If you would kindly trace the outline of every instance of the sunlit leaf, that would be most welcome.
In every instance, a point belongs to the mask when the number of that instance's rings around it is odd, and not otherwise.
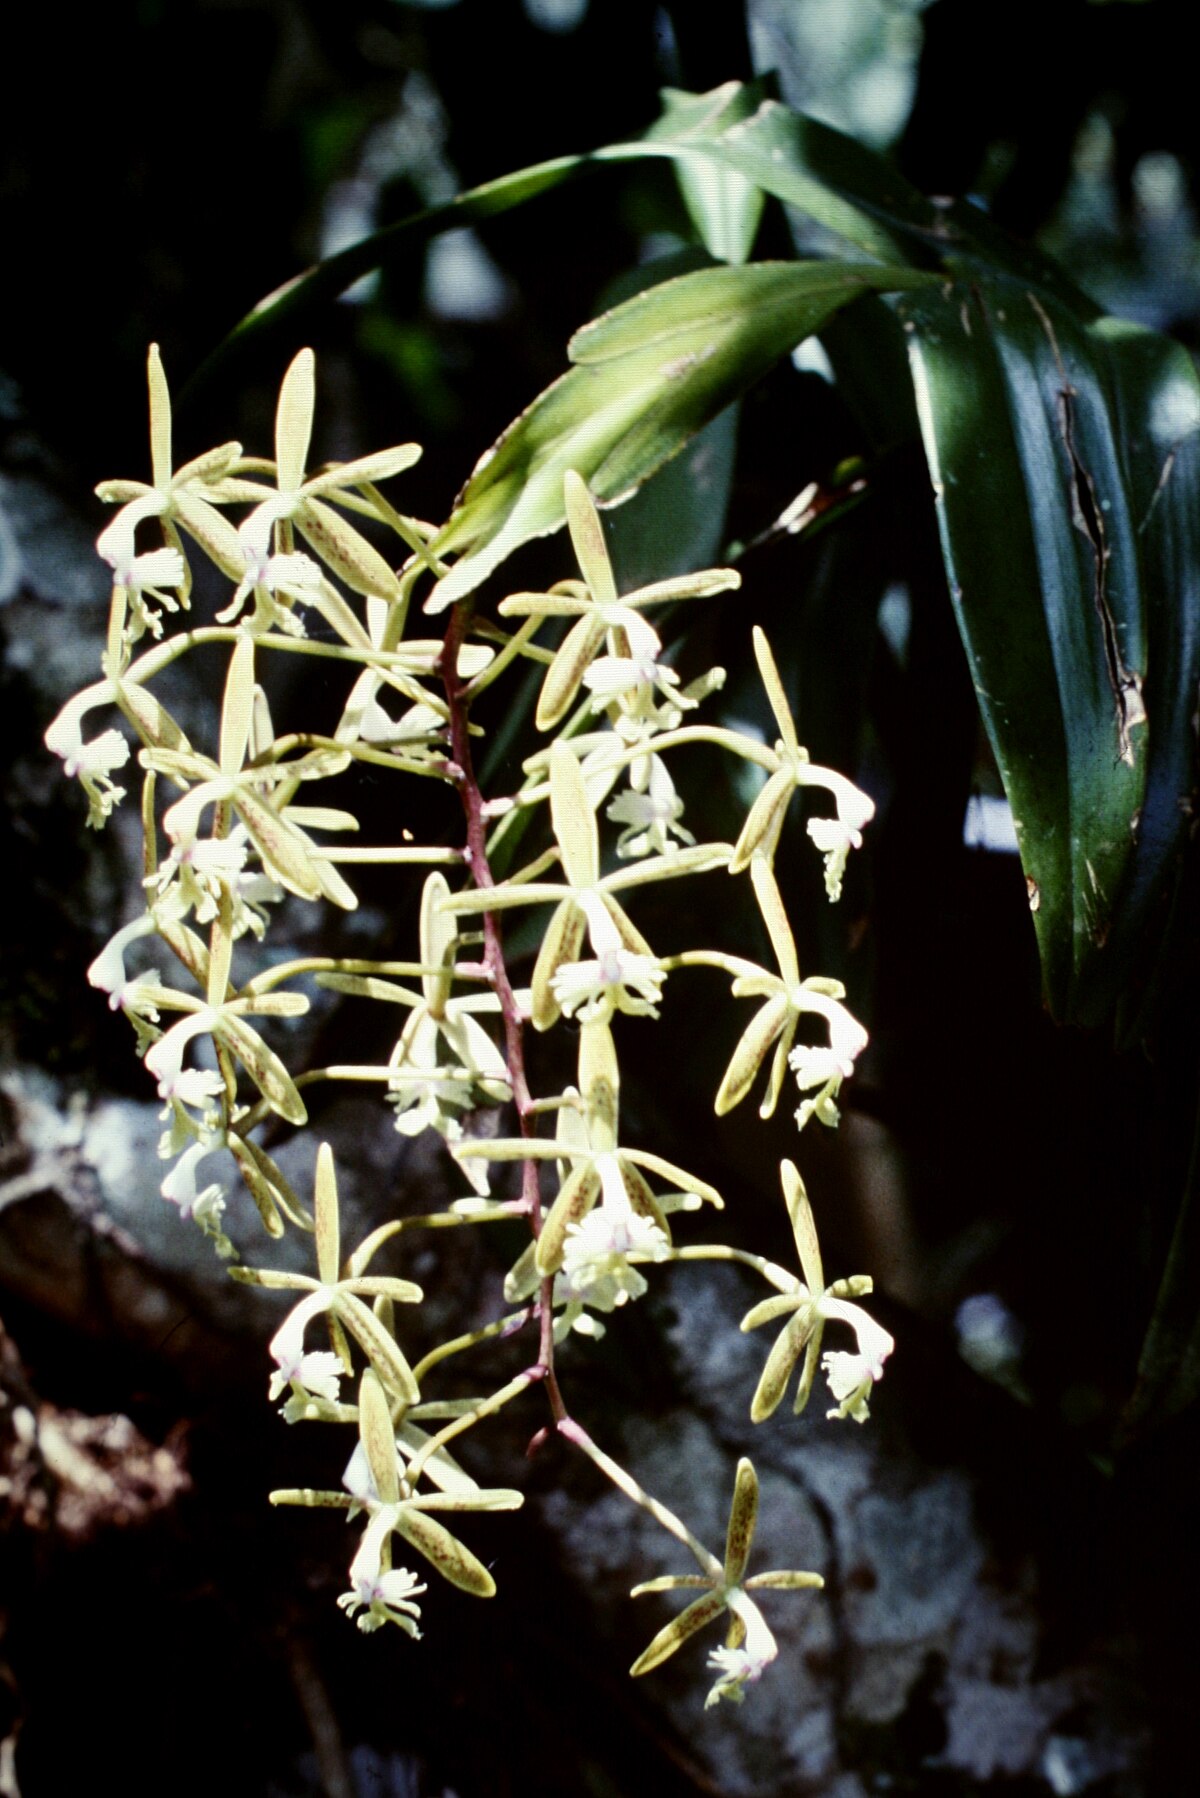
[[[688,439],[800,341],[861,294],[921,285],[929,278],[902,268],[836,263],[759,263],[743,267],[702,269],[641,293],[578,331],[568,349],[576,366],[537,398],[478,464],[433,550],[459,557],[451,574],[436,587],[430,609],[437,610],[468,593],[521,543],[558,528],[564,520],[563,479],[568,469],[577,470],[600,503],[616,503],[680,450]]]

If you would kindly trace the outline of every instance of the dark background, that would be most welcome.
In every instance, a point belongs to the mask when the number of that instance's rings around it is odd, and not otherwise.
[[[872,524],[830,542],[768,547],[745,562],[748,609],[786,639],[792,616],[836,630],[847,569],[867,592],[904,580],[914,625],[902,678],[846,610],[846,662],[870,723],[854,743],[812,693],[800,726],[816,757],[864,766],[887,801],[836,939],[822,939],[874,1032],[850,1110],[903,1167],[904,1217],[876,1214],[851,1149],[803,1143],[815,1172],[847,1195],[826,1260],[879,1270],[883,1316],[912,1347],[886,1386],[929,1459],[986,1469],[1042,1554],[1048,1618],[1138,1644],[1142,1699],[1162,1749],[1143,1785],[1089,1790],[1169,1791],[1194,1671],[1196,1427],[1189,1412],[1126,1444],[1121,1428],[1187,1154],[1169,1121],[1192,1104],[1191,1073],[1172,1062],[1170,1021],[1152,1048],[1117,1057],[1105,1035],[1055,1031],[1040,1009],[1035,951],[1016,859],[964,851],[960,825],[967,793],[991,778],[941,581],[923,468],[900,454],[876,486]],[[523,164],[635,135],[655,117],[663,84],[699,90],[754,73],[744,8],[593,0],[573,30],[540,27],[518,1],[285,3],[281,0],[118,0],[65,19],[48,6],[26,12],[0,120],[0,204],[7,268],[0,293],[0,452],[9,509],[36,490],[55,533],[99,529],[96,480],[146,472],[144,362],[157,340],[176,391],[255,302],[327,250],[341,182],[379,226]],[[128,1413],[151,1442],[186,1440],[192,1491],[142,1527],[106,1528],[69,1544],[8,1518],[8,1632],[0,1673],[23,1731],[17,1765],[25,1798],[78,1789],[102,1767],[122,1790],[299,1792],[323,1692],[332,1692],[341,1736],[383,1767],[354,1789],[405,1791],[398,1756],[430,1792],[700,1790],[670,1762],[647,1703],[587,1653],[587,1622],[542,1565],[533,1527],[510,1519],[535,1595],[478,1611],[465,1638],[430,1628],[418,1655],[347,1629],[305,1516],[263,1516],[263,1490],[310,1476],[294,1443],[264,1429],[258,1372],[214,1383],[134,1349],[7,1281],[8,1388],[84,1414]],[[1178,6],[940,0],[923,12],[882,9],[917,28],[914,92],[889,136],[900,167],[928,193],[978,195],[1014,233],[1039,237],[1104,304],[1197,344],[1194,96]],[[278,376],[302,340],[318,349],[322,455],[348,455],[413,436],[427,447],[403,503],[440,519],[478,455],[565,363],[565,340],[653,243],[687,238],[687,222],[666,167],[609,170],[479,228],[497,300],[488,317],[466,318],[440,304],[420,250],[386,269],[365,301],[329,306],[236,372],[199,386],[176,417],[176,462],[234,433],[265,451]],[[82,973],[113,925],[95,910],[73,835],[80,815],[31,752],[54,707],[21,673],[19,608],[0,615],[7,656],[0,736],[10,777],[4,862],[22,869],[0,953],[6,1059],[144,1099],[142,1073]],[[746,401],[728,536],[751,540],[804,484],[864,447],[861,426],[822,382],[789,373]],[[718,1134],[706,1107],[724,1058],[719,1044],[647,1069],[685,1163],[698,1151],[764,1194],[789,1132]],[[962,1300],[997,1294],[1019,1343],[990,1384],[967,1374],[957,1353]],[[920,1741],[889,1762],[894,1790],[968,1790],[922,1782]],[[781,67],[786,96],[821,110],[821,70]],[[690,651],[699,667],[735,653],[720,623]],[[785,221],[769,211],[756,254],[790,253]]]

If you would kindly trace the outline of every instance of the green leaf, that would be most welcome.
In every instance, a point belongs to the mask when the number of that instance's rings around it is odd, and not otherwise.
[[[557,529],[564,519],[563,479],[568,469],[578,470],[599,503],[617,503],[680,450],[688,439],[792,348],[860,294],[923,286],[931,277],[902,268],[857,263],[768,263],[704,269],[652,287],[576,332],[568,350],[576,366],[539,396],[480,461],[433,548],[437,555],[458,554],[454,570],[435,588],[428,610],[440,610],[471,591],[523,542]]]
[[[1198,774],[1194,713],[1200,670],[1200,512],[1195,501],[1200,488],[1200,385],[1194,360],[1182,347],[1155,333],[1113,319],[1101,319],[1091,329],[1092,340],[1106,352],[1113,399],[1113,417],[1135,518],[1145,617],[1147,676],[1144,696],[1149,718],[1145,795],[1137,825],[1137,840],[1120,903],[1130,934],[1142,929],[1154,956],[1145,958],[1144,975],[1150,986],[1149,1002],[1176,955],[1182,933],[1193,926],[1179,901],[1182,854],[1189,839]],[[1131,1006],[1122,1020],[1126,1037],[1141,1034]]]
[[[734,169],[714,165],[712,157],[681,151],[676,160],[676,175],[684,201],[702,243],[715,260],[740,265],[748,260],[763,210],[763,188]],[[762,81],[746,84],[733,81],[700,96],[670,88],[662,90],[663,114],[647,135],[648,141],[665,140],[682,145],[690,138],[711,139],[732,125],[750,117],[766,94]]]
[[[645,145],[699,167],[706,161],[716,169],[739,174],[854,249],[886,262],[963,264],[974,273],[1007,272],[1063,301],[1084,316],[1095,317],[1099,310],[1073,285],[1060,267],[1033,246],[1012,238],[969,201],[932,201],[909,183],[887,157],[822,122],[798,113],[772,98],[758,99],[759,87],[729,84],[702,96],[670,95],[667,113],[646,135]],[[751,95],[758,102],[744,117]],[[604,154],[617,155],[619,145]]]
[[[1200,385],[1187,354],[1150,333],[1084,317],[1022,283],[999,277],[893,302],[908,335],[915,394],[934,490],[950,591],[982,711],[1016,821],[1050,1008],[1061,1019],[1093,1023],[1108,1014],[1165,915],[1187,835],[1195,752],[1186,716],[1200,675],[1200,543],[1192,514],[1200,436]]]
[[[921,244],[940,255],[949,236],[943,211],[908,183],[887,159],[829,126],[795,112],[776,100],[764,99],[745,119],[734,116],[739,108],[732,98],[714,117],[707,142],[695,116],[676,110],[681,123],[668,138],[671,112],[649,133],[647,142],[698,167],[706,160],[737,174],[799,210],[854,249],[885,262],[922,256]],[[713,101],[727,90],[696,97],[697,105]]]
[[[453,200],[409,215],[299,274],[259,301],[208,357],[178,396],[177,405],[188,405],[199,390],[229,376],[231,363],[259,350],[265,334],[288,329],[294,342],[309,316],[372,271],[412,256],[417,245],[441,232],[505,213],[605,165],[667,157],[679,165],[687,194],[704,183],[704,164],[719,181],[720,199],[704,200],[697,221],[714,254],[741,246],[756,202],[738,180],[796,205],[857,250],[885,261],[908,258],[915,236],[937,249],[953,236],[941,211],[907,185],[886,160],[830,127],[798,116],[774,101],[760,102],[761,86],[730,83],[702,95],[666,94],[664,115],[642,141],[612,144],[588,154],[562,156],[506,174],[457,195]]]
[[[264,335],[288,327],[298,332],[303,321],[319,307],[337,298],[363,276],[396,260],[412,258],[415,245],[442,232],[508,211],[582,173],[597,159],[584,155],[568,155],[506,174],[456,196],[453,200],[406,217],[302,272],[259,301],[210,354],[177,397],[177,406],[184,406],[215,380],[228,378],[231,364],[259,350]]]

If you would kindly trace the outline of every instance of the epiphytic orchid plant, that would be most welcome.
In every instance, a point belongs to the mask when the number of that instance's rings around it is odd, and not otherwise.
[[[594,1442],[571,1408],[571,1359],[679,1260],[738,1259],[772,1289],[743,1327],[783,1321],[750,1407],[754,1422],[774,1412],[802,1359],[795,1409],[805,1404],[822,1358],[837,1418],[863,1420],[893,1341],[857,1302],[871,1289],[866,1276],[825,1284],[811,1206],[791,1161],[781,1170],[800,1271],[718,1243],[687,1241],[693,1212],[724,1203],[711,1182],[632,1135],[621,1113],[621,1041],[653,1023],[694,968],[715,968],[759,1008],[743,1027],[714,1105],[723,1114],[747,1097],[769,1060],[762,1115],[774,1112],[791,1069],[798,1084],[797,1124],[837,1124],[836,1096],[868,1040],[837,981],[802,975],[773,860],[799,788],[828,796],[830,813],[808,822],[832,901],[875,807],[844,775],[808,761],[767,638],[756,629],[752,645],[779,735],[775,742],[702,722],[702,703],[724,680],[718,668],[684,688],[662,642],[662,605],[722,595],[741,584],[732,568],[688,574],[620,595],[597,511],[583,478],[567,470],[564,503],[577,569],[545,593],[510,593],[488,617],[455,592],[434,528],[399,511],[379,490],[418,457],[414,444],[309,472],[315,359],[302,350],[282,380],[273,460],[250,456],[232,441],[173,470],[169,394],[156,348],[149,356],[151,482],[109,481],[99,495],[120,508],[98,542],[114,578],[101,678],[64,706],[45,738],[88,795],[88,823],[100,828],[137,781],[144,838],[142,905],[93,962],[88,977],[132,1023],[138,1053],[162,1101],[162,1195],[209,1237],[238,1280],[296,1295],[270,1343],[269,1393],[289,1422],[353,1425],[358,1438],[341,1491],[280,1490],[274,1502],[334,1506],[366,1518],[341,1605],[368,1632],[391,1622],[416,1637],[425,1582],[398,1553],[476,1597],[494,1592],[492,1577],[441,1516],[515,1508],[520,1492],[479,1487],[449,1445],[540,1386],[550,1425],[694,1554],[701,1573],[651,1580],[638,1591],[695,1586],[701,1594],[656,1636],[631,1671],[648,1672],[709,1620],[729,1619],[709,1700],[739,1699],[777,1653],[754,1591],[820,1585],[812,1572],[745,1574],[758,1499],[752,1464],[739,1463],[725,1556],[715,1555]],[[437,1132],[466,1191],[444,1209],[414,1217],[403,1205],[347,1254],[341,1240],[334,1154],[318,1147],[312,1211],[260,1139],[267,1120],[306,1124],[305,1087],[352,1078],[384,1090],[402,1135]],[[516,1221],[529,1230],[495,1317],[416,1358],[408,1322],[424,1295],[404,1274],[370,1271],[391,1240],[425,1229]],[[283,898],[354,910],[353,863],[424,879],[412,961],[328,956],[265,961],[260,949]],[[713,872],[748,880],[777,964],[647,939],[637,921],[641,888]],[[387,777],[440,783],[455,844],[340,846],[360,821],[317,790],[357,762]],[[313,981],[357,1004],[394,1007],[396,1044],[380,1065],[291,1067],[275,1021],[307,1011]],[[493,682],[532,663],[544,670],[535,724],[551,741],[528,761],[519,791],[485,796],[475,770],[473,704]],[[736,844],[705,839],[702,818],[686,825],[671,767],[702,743],[763,771]],[[274,734],[272,678],[291,656],[319,657],[345,689],[333,729]],[[314,1235],[315,1275],[242,1265],[224,1226],[235,1174],[257,1207],[268,1242],[290,1228]],[[224,658],[208,740],[194,744],[156,691],[170,663],[199,654]],[[519,815],[542,845],[524,868],[493,878],[495,841]],[[525,1332],[531,1343],[527,1370],[497,1385],[487,1380],[488,1343]],[[504,942],[505,923],[532,910],[543,929],[524,987]],[[528,1032],[549,1033],[560,1048],[557,1084],[535,1093],[525,1066]],[[213,564],[232,592],[210,619],[194,614],[190,556]],[[479,1366],[479,1399],[447,1396],[439,1370],[460,1354]],[[443,635],[417,637],[410,618],[421,600]],[[855,1346],[820,1352],[830,1326],[848,1326]],[[465,1128],[485,1108],[505,1115],[490,1134]],[[390,558],[359,526],[397,540]]]

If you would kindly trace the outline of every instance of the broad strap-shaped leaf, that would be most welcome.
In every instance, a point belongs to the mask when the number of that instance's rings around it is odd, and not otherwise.
[[[740,265],[748,260],[762,213],[765,195],[761,186],[735,169],[714,164],[712,156],[691,155],[682,147],[690,137],[702,143],[753,115],[766,93],[762,81],[745,84],[733,81],[700,96],[670,88],[662,90],[663,115],[647,135],[648,140],[668,142],[676,149],[676,176],[690,217],[707,251],[715,260]]]
[[[855,250],[885,262],[907,260],[922,239],[933,249],[941,249],[947,234],[942,211],[907,182],[887,159],[826,124],[795,112],[777,100],[762,96],[757,83],[746,88],[732,82],[703,96],[691,96],[691,109],[681,104],[686,97],[667,91],[663,118],[647,133],[646,146],[676,157],[683,168],[700,170],[706,160],[792,205]],[[745,100],[752,94],[758,103],[747,110]]]
[[[1100,319],[1089,334],[1107,353],[1113,412],[1135,517],[1144,601],[1148,664],[1144,700],[1149,714],[1145,794],[1137,827],[1137,843],[1120,904],[1133,933],[1144,918],[1158,963],[1149,980],[1160,980],[1187,920],[1176,904],[1175,872],[1191,832],[1198,780],[1195,699],[1200,670],[1200,387],[1194,360],[1182,347],[1153,332],[1111,319]],[[1126,1035],[1136,1035],[1136,1017],[1125,1017]]]
[[[410,263],[418,245],[440,233],[507,212],[607,165],[667,157],[678,164],[686,193],[704,184],[703,167],[708,162],[721,190],[719,203],[705,197],[698,223],[710,248],[722,253],[743,243],[755,202],[729,183],[729,174],[796,205],[859,252],[884,260],[906,259],[906,242],[924,236],[933,247],[952,234],[941,212],[904,181],[886,160],[830,127],[795,114],[773,100],[763,100],[762,85],[730,82],[702,95],[664,92],[664,114],[642,140],[612,144],[588,153],[562,156],[496,177],[441,204],[415,212],[299,274],[259,301],[213,352],[177,397],[183,405],[240,357],[254,353],[266,332],[289,330],[294,341],[304,331],[303,319],[347,290],[363,275],[402,259]]]
[[[1187,354],[1147,332],[1083,318],[1042,291],[998,277],[893,302],[908,338],[915,394],[934,490],[949,588],[984,718],[1014,814],[1041,952],[1046,996],[1056,1017],[1085,1023],[1103,1017],[1125,984],[1148,931],[1160,930],[1187,832],[1195,750],[1184,716],[1200,675],[1200,544],[1193,516],[1200,419],[1200,386]]]
[[[598,503],[617,503],[680,450],[689,438],[792,348],[860,294],[925,285],[931,277],[900,267],[868,264],[763,262],[742,267],[702,269],[648,289],[582,328],[568,345],[574,367],[539,396],[479,462],[433,548],[437,556],[458,555],[454,570],[435,588],[428,610],[439,610],[469,593],[523,542],[557,529],[564,519],[563,480],[568,469],[579,471]]]
[[[693,98],[691,113],[678,112],[674,95],[664,95],[668,110],[646,136],[647,147],[740,174],[855,250],[885,262],[909,262],[921,267],[948,261],[988,274],[1001,270],[1051,295],[1086,317],[1096,317],[1099,309],[1077,289],[1059,265],[1033,246],[1010,237],[971,201],[933,201],[909,183],[890,159],[819,120],[800,114],[772,98],[759,99],[747,117],[739,116],[756,84],[743,88],[729,83],[730,97],[719,111],[712,104],[727,88]],[[701,122],[701,107],[708,107],[707,122]],[[676,116],[690,128],[675,126]]]

